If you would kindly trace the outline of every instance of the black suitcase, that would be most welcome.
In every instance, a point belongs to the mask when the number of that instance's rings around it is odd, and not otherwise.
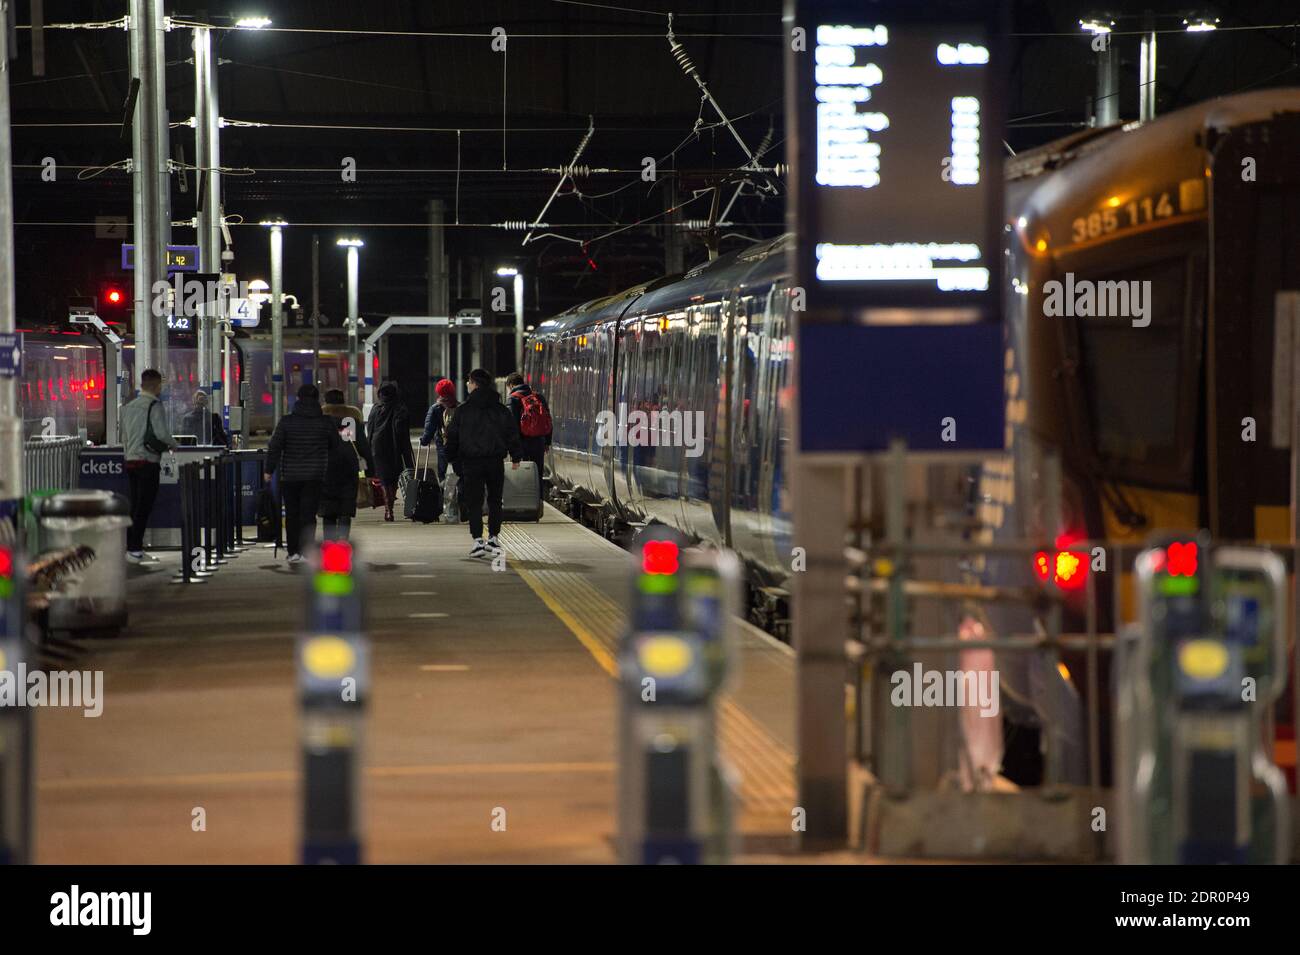
[[[416,467],[407,485],[404,503],[404,517],[425,524],[437,522],[443,513],[441,489],[436,476],[436,470],[430,465],[433,458],[433,447],[416,450]],[[425,451],[423,468],[422,468],[420,451]]]

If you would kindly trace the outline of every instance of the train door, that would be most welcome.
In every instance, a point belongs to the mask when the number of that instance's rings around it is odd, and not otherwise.
[[[1208,524],[1216,539],[1290,541],[1290,387],[1296,376],[1285,353],[1289,341],[1285,292],[1300,293],[1300,169],[1294,160],[1300,153],[1300,116],[1291,112],[1260,123],[1237,127],[1210,145],[1213,165],[1211,181],[1211,281],[1207,344],[1207,394],[1212,397],[1207,418]],[[1249,438],[1247,417],[1255,422],[1253,441]],[[1248,164],[1254,176],[1243,175]]]

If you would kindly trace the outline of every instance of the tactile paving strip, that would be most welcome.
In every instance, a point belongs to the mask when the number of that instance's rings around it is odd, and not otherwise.
[[[580,574],[563,568],[563,563],[519,525],[506,525],[500,534],[509,558],[529,564],[525,567],[516,565],[512,568],[562,621],[612,677],[617,675],[617,642],[627,620],[624,611]],[[746,819],[746,829],[789,833],[795,799],[793,754],[728,696],[724,695],[719,706],[720,743],[725,759],[739,776],[738,796]]]

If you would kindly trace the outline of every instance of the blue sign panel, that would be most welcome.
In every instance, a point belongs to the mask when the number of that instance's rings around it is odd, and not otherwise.
[[[17,332],[0,334],[0,378],[20,378],[22,374],[22,334]]]
[[[894,438],[906,440],[909,450],[1002,450],[1004,446],[1002,327],[995,324],[884,326],[804,323],[799,330],[800,444],[803,452],[857,452],[886,450]]]

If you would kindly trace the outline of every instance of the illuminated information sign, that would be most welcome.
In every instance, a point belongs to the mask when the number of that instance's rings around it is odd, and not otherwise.
[[[791,28],[802,30],[803,49],[796,42],[786,54],[793,220],[797,242],[793,260],[794,284],[806,291],[807,310],[798,315],[799,449],[805,453],[881,451],[900,439],[912,450],[1001,450],[1005,436],[1001,278],[1005,9],[997,0],[792,0]]]
[[[944,5],[897,5],[900,15],[889,17],[888,5],[857,6],[856,17],[846,19],[836,6],[810,4],[801,82],[801,236],[806,277],[824,287],[848,286],[873,288],[866,305],[976,306],[995,312],[998,229],[1001,213],[1001,94],[993,75],[996,29],[977,15],[968,21],[944,22]],[[936,16],[924,19],[916,15],[921,6]]]

